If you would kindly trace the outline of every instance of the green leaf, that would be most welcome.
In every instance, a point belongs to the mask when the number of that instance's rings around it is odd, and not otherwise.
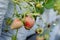
[[[17,13],[16,12],[16,17],[20,17],[21,16]]]
[[[9,18],[5,18],[5,21],[6,25],[10,25],[12,23],[12,19],[8,17]]]
[[[60,0],[56,0],[55,2],[54,9],[58,11],[58,14],[60,14]]]
[[[46,1],[48,2],[44,3],[44,7],[48,9],[55,7],[54,6],[54,2],[56,1],[52,0],[48,0]]]
[[[44,8],[36,8],[36,12],[42,14],[43,14],[44,10]]]

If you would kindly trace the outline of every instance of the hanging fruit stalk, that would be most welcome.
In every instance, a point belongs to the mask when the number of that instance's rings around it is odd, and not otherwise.
[[[15,36],[14,33],[11,38],[11,40],[17,40],[17,36],[18,30],[17,28]]]

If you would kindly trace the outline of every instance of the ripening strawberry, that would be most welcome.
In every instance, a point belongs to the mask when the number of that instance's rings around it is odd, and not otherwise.
[[[11,29],[16,29],[20,28],[23,24],[21,20],[17,18],[15,19],[14,20],[11,25]]]
[[[26,16],[24,19],[24,27],[29,30],[32,28],[35,22],[35,19],[30,16]]]

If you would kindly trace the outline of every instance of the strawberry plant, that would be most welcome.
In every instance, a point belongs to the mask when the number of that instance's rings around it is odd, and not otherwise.
[[[10,26],[11,29],[17,29],[17,31],[16,31],[16,35],[14,35],[12,36],[12,40],[17,40],[17,33],[18,33],[18,29],[21,28],[23,25],[26,30],[30,30],[33,27],[37,17],[40,17],[42,19],[41,15],[43,14],[44,11],[45,11],[45,9],[50,9],[53,8],[54,10],[58,11],[58,13],[60,13],[59,11],[60,11],[60,5],[59,4],[60,2],[59,0],[12,0],[13,4],[14,4],[14,13],[13,13],[12,18],[8,18],[5,20],[6,28],[7,29],[7,26]],[[50,25],[48,24],[48,27],[44,28],[44,31],[43,28],[38,28],[36,29],[36,33],[39,34],[39,36],[43,36],[40,38],[39,37],[36,37],[39,38],[39,40],[44,40],[44,38],[48,38],[46,40],[49,40],[49,33],[50,33]],[[23,11],[20,15],[17,10],[16,6],[18,6],[20,10],[27,9],[26,12]],[[22,6],[21,3],[24,3],[25,2],[27,5],[24,6],[24,5]],[[12,20],[12,18],[17,17],[14,19]],[[45,25],[47,25],[46,22]],[[48,30],[47,32],[46,30]],[[43,21],[44,22],[44,21]],[[43,37],[44,36],[44,37]]]

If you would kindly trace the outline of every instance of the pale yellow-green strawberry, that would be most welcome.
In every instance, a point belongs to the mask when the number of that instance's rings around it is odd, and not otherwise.
[[[43,7],[42,4],[38,3],[36,5],[37,8],[42,8]]]
[[[36,39],[37,40],[44,40],[44,37],[43,36],[39,37],[41,36],[37,36]]]
[[[17,18],[15,19],[14,20],[11,25],[11,29],[17,29],[23,26],[23,24],[21,20]]]

